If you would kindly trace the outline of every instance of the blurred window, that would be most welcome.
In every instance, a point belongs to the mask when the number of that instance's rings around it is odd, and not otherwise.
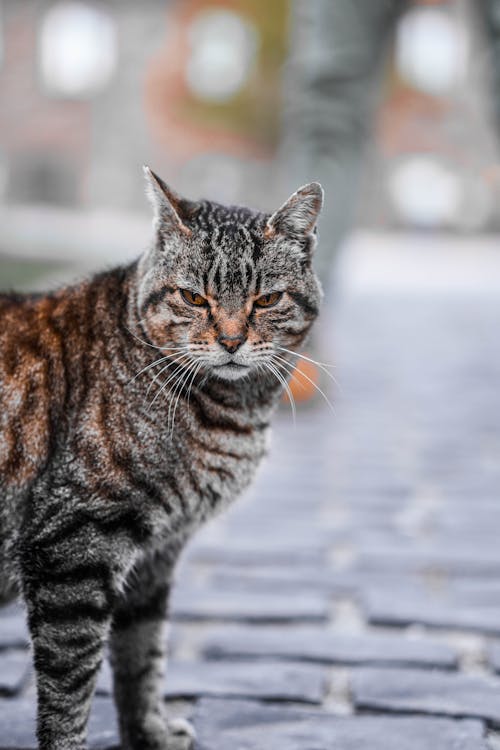
[[[192,21],[189,31],[190,53],[186,69],[186,78],[189,89],[198,98],[213,102],[223,102],[231,98],[241,90],[249,78],[255,63],[258,44],[258,34],[256,28],[249,20],[234,12],[226,10],[201,11]]]
[[[413,87],[430,94],[439,95],[446,94],[459,83],[464,74],[467,60],[467,39],[465,31],[447,11],[429,7],[416,7],[403,16],[398,26],[396,37],[396,63],[399,71],[404,80]]]
[[[4,59],[4,31],[3,8],[3,4],[0,0],[0,66],[2,66]]]
[[[89,96],[104,88],[113,74],[117,60],[116,31],[114,21],[107,12],[84,2],[70,1],[55,3],[44,15],[40,28],[39,51],[39,67],[44,88],[50,95],[77,98]]]
[[[61,158],[61,155],[37,152],[18,154],[12,158],[10,171],[11,175],[8,185],[7,198],[9,202],[18,203],[50,204],[70,207],[77,204],[78,192],[78,186],[76,169],[74,164]]]
[[[462,195],[462,187],[459,178],[448,168],[434,159],[425,155],[413,155],[400,163],[394,170],[389,181],[389,189],[391,197],[401,220],[411,226],[426,228],[431,228],[454,225],[459,213]]]

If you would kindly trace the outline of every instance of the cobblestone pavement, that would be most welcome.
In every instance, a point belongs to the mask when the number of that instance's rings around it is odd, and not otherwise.
[[[180,568],[172,606],[171,661],[165,692],[169,713],[191,716],[197,730],[199,750],[488,750],[500,749],[500,296],[489,290],[426,291],[425,286],[405,292],[379,288],[345,291],[323,323],[326,336],[331,336],[341,391],[328,390],[335,402],[335,417],[323,402],[299,410],[296,427],[285,409],[278,416],[271,454],[250,494],[200,534],[188,550]],[[34,691],[23,615],[11,607],[0,619],[0,748],[34,748]],[[91,719],[90,746],[104,748],[117,743],[108,666],[104,665]]]

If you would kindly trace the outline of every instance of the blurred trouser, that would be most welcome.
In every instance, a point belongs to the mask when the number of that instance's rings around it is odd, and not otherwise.
[[[320,227],[321,236],[315,266],[323,282],[327,281],[337,247],[349,229],[356,200],[358,181],[365,142],[372,128],[374,106],[379,96],[381,68],[396,18],[406,4],[406,0],[292,0],[292,20],[291,60],[287,70],[283,153],[284,167],[294,185],[317,179],[323,184],[327,197]]]
[[[493,112],[497,135],[500,139],[500,0],[478,0],[474,5],[477,9],[484,23],[486,33],[490,43],[489,48],[491,63],[492,82],[493,92]]]

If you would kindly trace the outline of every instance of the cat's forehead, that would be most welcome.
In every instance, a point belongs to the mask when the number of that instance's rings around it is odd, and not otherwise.
[[[243,207],[222,205],[207,201],[202,203],[192,222],[194,244],[197,245],[197,252],[191,258],[192,270],[197,272],[199,278],[203,278],[203,287],[211,289],[218,296],[226,296],[233,297],[239,293],[245,294],[252,288],[256,288],[259,282],[257,270],[263,247],[265,222],[268,216]]]
[[[239,206],[227,206],[209,201],[203,201],[197,205],[197,210],[190,216],[189,227],[192,231],[188,252],[180,255],[178,270],[187,271],[186,279],[202,294],[208,292],[228,306],[239,306],[251,295],[263,290],[279,289],[281,280],[286,287],[284,279],[293,264],[290,260],[288,264],[272,250],[265,238],[265,230],[269,215]]]
[[[202,201],[197,204],[197,209],[192,218],[194,226],[200,231],[210,233],[220,231],[229,237],[239,234],[243,231],[257,236],[262,233],[267,216],[261,212],[253,211],[247,207],[237,206],[228,206],[210,201]]]

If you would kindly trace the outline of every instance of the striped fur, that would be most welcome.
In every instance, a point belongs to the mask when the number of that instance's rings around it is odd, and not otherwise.
[[[38,700],[38,737],[40,750],[81,750],[85,745],[87,717],[105,642],[110,644],[123,750],[165,750],[189,745],[190,736],[170,732],[163,716],[161,693],[165,641],[164,630],[171,576],[179,551],[196,528],[240,493],[249,482],[265,450],[269,422],[289,369],[289,356],[278,348],[294,349],[302,343],[318,311],[321,292],[311,267],[315,223],[321,204],[321,189],[315,183],[300,190],[273,216],[207,202],[193,203],[179,198],[153,173],[146,171],[155,212],[155,237],[151,247],[137,262],[45,296],[0,295],[0,602],[22,592],[26,601],[37,676]],[[268,308],[259,306],[258,299],[276,292],[277,301]],[[190,304],[180,290],[204,297],[202,306]]]

